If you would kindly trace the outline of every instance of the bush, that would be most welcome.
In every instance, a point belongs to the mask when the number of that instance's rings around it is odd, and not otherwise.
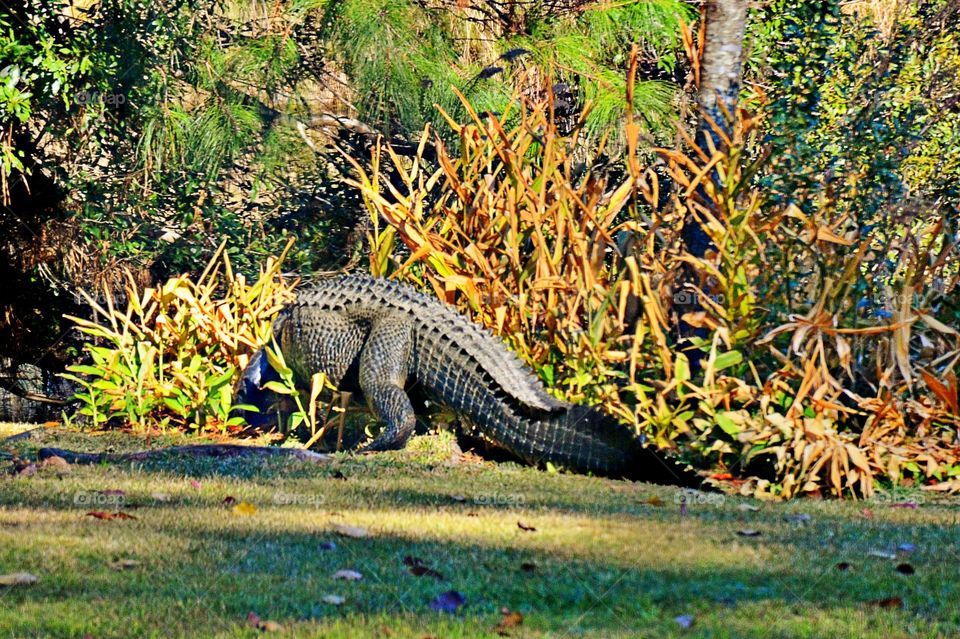
[[[94,428],[120,421],[141,429],[175,427],[204,431],[225,430],[243,423],[242,416],[234,415],[233,390],[252,354],[271,339],[271,322],[283,305],[293,299],[292,285],[280,276],[280,265],[286,253],[268,260],[257,281],[249,285],[243,275],[234,274],[223,244],[196,282],[184,276],[172,278],[159,288],[140,291],[131,275],[126,290],[126,310],[117,309],[113,295],[105,287],[103,301],[86,296],[97,321],[70,317],[80,330],[95,339],[84,347],[90,362],[69,367],[66,377],[83,387],[75,396],[81,403],[80,414],[87,417]]]

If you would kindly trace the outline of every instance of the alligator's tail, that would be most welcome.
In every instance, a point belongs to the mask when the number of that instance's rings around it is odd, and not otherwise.
[[[695,473],[656,450],[653,446],[645,446],[629,429],[614,418],[588,406],[572,405],[566,410],[544,419],[537,425],[529,424],[525,429],[525,437],[511,446],[517,454],[531,462],[541,464],[548,462],[576,471],[664,484],[677,484],[687,486],[698,486],[702,481]]]

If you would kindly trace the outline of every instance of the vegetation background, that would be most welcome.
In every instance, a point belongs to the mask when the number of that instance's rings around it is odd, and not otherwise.
[[[30,365],[54,374],[69,365],[87,387],[81,402],[92,422],[229,431],[232,399],[224,393],[248,355],[241,340],[225,351],[210,352],[210,325],[256,343],[288,286],[269,257],[284,254],[283,270],[301,277],[348,268],[404,279],[440,296],[501,334],[558,395],[600,405],[734,490],[776,498],[806,494],[869,495],[878,484],[918,484],[939,492],[960,490],[958,223],[960,163],[960,9],[951,0],[768,1],[746,11],[746,2],[526,0],[288,0],[271,3],[120,0],[28,1],[0,10],[1,232],[0,356],[14,390]],[[712,109],[711,7],[741,7],[742,74]],[[96,339],[85,342],[63,315],[77,316]]]

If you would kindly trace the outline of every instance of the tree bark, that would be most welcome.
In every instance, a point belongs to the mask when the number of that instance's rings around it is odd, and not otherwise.
[[[736,112],[741,81],[743,58],[743,46],[748,10],[748,0],[707,0],[704,7],[704,19],[702,54],[700,64],[698,103],[699,120],[695,139],[699,147],[708,152],[711,147],[721,151],[726,150],[726,145],[715,127],[719,127],[728,138],[732,138],[733,116]],[[703,259],[708,251],[715,248],[707,233],[692,215],[688,214],[682,232],[685,250],[694,257]],[[707,338],[707,329],[692,326],[681,319],[678,326],[681,339],[686,340],[692,337]],[[699,371],[703,353],[698,349],[686,350],[692,373]],[[701,301],[693,295],[683,297],[688,303],[679,313],[697,312],[703,309]],[[702,186],[696,194],[701,203],[708,208],[713,208]],[[707,290],[695,272],[687,272],[684,279],[700,284],[701,290]],[[713,173],[712,180],[719,181],[718,173]]]

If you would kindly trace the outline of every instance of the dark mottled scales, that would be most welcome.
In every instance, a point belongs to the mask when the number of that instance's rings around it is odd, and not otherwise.
[[[474,423],[484,434],[529,463],[549,462],[580,471],[614,475],[657,475],[636,468],[636,464],[658,464],[656,457],[647,456],[627,429],[592,408],[564,403],[548,394],[540,382],[500,339],[438,300],[392,281],[356,275],[324,280],[300,292],[297,302],[287,309],[276,327],[280,348],[301,383],[307,383],[313,373],[322,371],[340,387],[359,387],[387,428],[367,449],[380,450],[403,447],[416,425],[413,408],[404,389],[414,383]]]

